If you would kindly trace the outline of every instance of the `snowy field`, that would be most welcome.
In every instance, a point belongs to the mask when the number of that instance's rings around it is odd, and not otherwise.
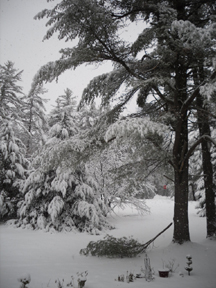
[[[152,266],[155,272],[155,279],[151,282],[146,282],[145,279],[136,279],[135,282],[128,283],[115,281],[119,275],[124,274],[128,271],[137,274],[144,265],[144,254],[134,258],[112,259],[87,256],[89,257],[79,255],[80,248],[85,248],[90,241],[95,241],[103,238],[107,233],[116,237],[128,236],[132,236],[140,242],[144,243],[151,239],[168,225],[172,221],[173,215],[173,201],[165,197],[157,196],[153,199],[145,201],[151,209],[151,214],[142,216],[138,215],[136,211],[128,207],[123,210],[117,208],[116,213],[110,216],[110,222],[117,228],[113,230],[105,232],[98,236],[93,236],[83,233],[56,233],[52,234],[39,231],[24,230],[20,228],[16,229],[10,226],[0,225],[0,288],[19,288],[20,284],[17,279],[26,274],[31,274],[31,279],[30,288],[44,288],[48,287],[53,288],[57,287],[55,279],[64,279],[64,288],[71,279],[71,275],[77,277],[76,273],[88,270],[87,281],[84,288],[122,288],[126,287],[137,288],[145,287],[158,288],[216,288],[216,240],[205,240],[206,226],[206,219],[197,217],[194,202],[189,202],[189,216],[191,236],[192,242],[182,245],[172,244],[171,242],[173,231],[173,226],[155,240],[154,245],[148,252]],[[173,260],[175,258],[175,266],[179,265],[175,272],[170,274],[168,278],[160,278],[158,275],[158,269],[163,267],[163,263]],[[193,265],[192,263],[193,270],[189,277],[184,268],[186,265],[186,257],[189,253],[192,257]],[[77,287],[77,281],[74,286]]]

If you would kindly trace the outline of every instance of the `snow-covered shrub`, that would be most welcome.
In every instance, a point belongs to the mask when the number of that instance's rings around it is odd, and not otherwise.
[[[17,226],[27,227],[31,227],[35,229],[44,229],[48,231],[54,228],[55,230],[62,231],[62,230],[69,231],[73,229],[77,229],[80,231],[86,231],[90,233],[97,233],[105,226],[109,227],[108,223],[106,223],[105,215],[107,214],[108,208],[98,196],[96,190],[90,186],[83,172],[77,171],[75,172],[69,169],[64,171],[57,169],[57,171],[51,171],[45,172],[38,170],[34,171],[29,175],[24,188],[25,198],[22,202],[19,212],[19,221],[17,221]]]

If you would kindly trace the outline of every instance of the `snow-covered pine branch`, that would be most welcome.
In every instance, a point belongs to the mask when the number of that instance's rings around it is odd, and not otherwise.
[[[166,126],[160,123],[154,122],[149,120],[149,118],[127,118],[125,119],[116,121],[116,122],[109,127],[105,135],[105,141],[108,142],[112,139],[116,138],[117,139],[124,138],[122,139],[128,138],[139,137],[140,139],[144,139],[147,135],[152,134],[156,134],[162,137],[167,134],[169,133],[169,131]]]
[[[62,211],[63,207],[64,207],[64,203],[63,199],[59,196],[55,196],[49,204],[48,207],[48,212],[51,217],[53,225],[54,223],[55,225],[55,221],[56,219]]]

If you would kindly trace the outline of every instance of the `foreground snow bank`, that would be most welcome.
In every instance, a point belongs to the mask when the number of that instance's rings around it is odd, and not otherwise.
[[[143,279],[138,279],[131,283],[121,282],[115,281],[119,275],[124,274],[128,271],[134,273],[140,273],[141,266],[144,266],[144,255],[134,258],[112,259],[80,256],[79,252],[81,248],[85,248],[90,241],[96,241],[103,238],[107,233],[104,233],[98,236],[92,236],[85,233],[45,233],[42,231],[34,231],[2,225],[0,227],[0,288],[16,288],[20,285],[17,279],[29,274],[31,278],[30,288],[43,288],[48,287],[53,288],[57,287],[55,280],[64,278],[65,288],[67,283],[71,281],[71,276],[75,276],[75,287],[77,287],[77,272],[88,271],[87,281],[85,285],[86,288],[111,288],[123,287],[139,288],[144,287],[159,288],[180,288],[184,287],[197,288],[201,287],[210,288],[215,287],[216,248],[216,241],[205,239],[205,219],[197,216],[194,202],[190,202],[189,207],[191,238],[193,242],[182,245],[171,244],[173,227],[170,228],[155,241],[153,246],[148,252],[151,261],[151,265],[154,269],[155,273],[155,278],[153,282],[147,282]],[[147,205],[151,208],[151,214],[141,216],[131,207],[127,207],[123,210],[118,208],[109,218],[112,225],[115,225],[116,229],[107,232],[115,237],[132,236],[139,241],[144,243],[151,239],[171,222],[173,217],[173,201],[165,197],[157,196],[153,199],[146,200]],[[175,266],[178,266],[175,272],[171,274],[169,278],[159,278],[158,273],[158,269],[162,267],[163,263],[167,263],[175,258]],[[192,263],[193,270],[190,277],[184,269],[186,265],[186,255],[192,255],[193,265]]]

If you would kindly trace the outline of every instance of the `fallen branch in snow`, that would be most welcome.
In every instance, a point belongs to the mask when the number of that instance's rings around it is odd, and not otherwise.
[[[137,251],[137,255],[141,253],[145,252],[149,245],[154,242],[156,238],[157,238],[167,230],[172,224],[172,221],[168,226],[159,233],[153,238],[144,244],[140,244],[138,247],[134,247]]]
[[[172,221],[168,226],[159,233],[153,238],[144,244],[141,246],[143,246],[143,250],[140,252],[138,253],[140,253],[144,252],[149,245],[153,242],[154,242],[156,238],[157,238],[162,234],[170,227],[171,227],[172,223]]]
[[[100,240],[95,242],[93,241],[89,242],[89,243],[86,248],[80,250],[80,254],[87,256],[90,254],[93,256],[104,256],[112,258],[117,257],[123,258],[124,257],[134,257],[141,253],[145,252],[148,246],[157,238],[169,228],[172,224],[171,222],[169,225],[153,238],[144,244],[142,244],[130,237],[130,238],[123,237],[118,239],[112,236],[108,235],[104,236],[104,240]]]

